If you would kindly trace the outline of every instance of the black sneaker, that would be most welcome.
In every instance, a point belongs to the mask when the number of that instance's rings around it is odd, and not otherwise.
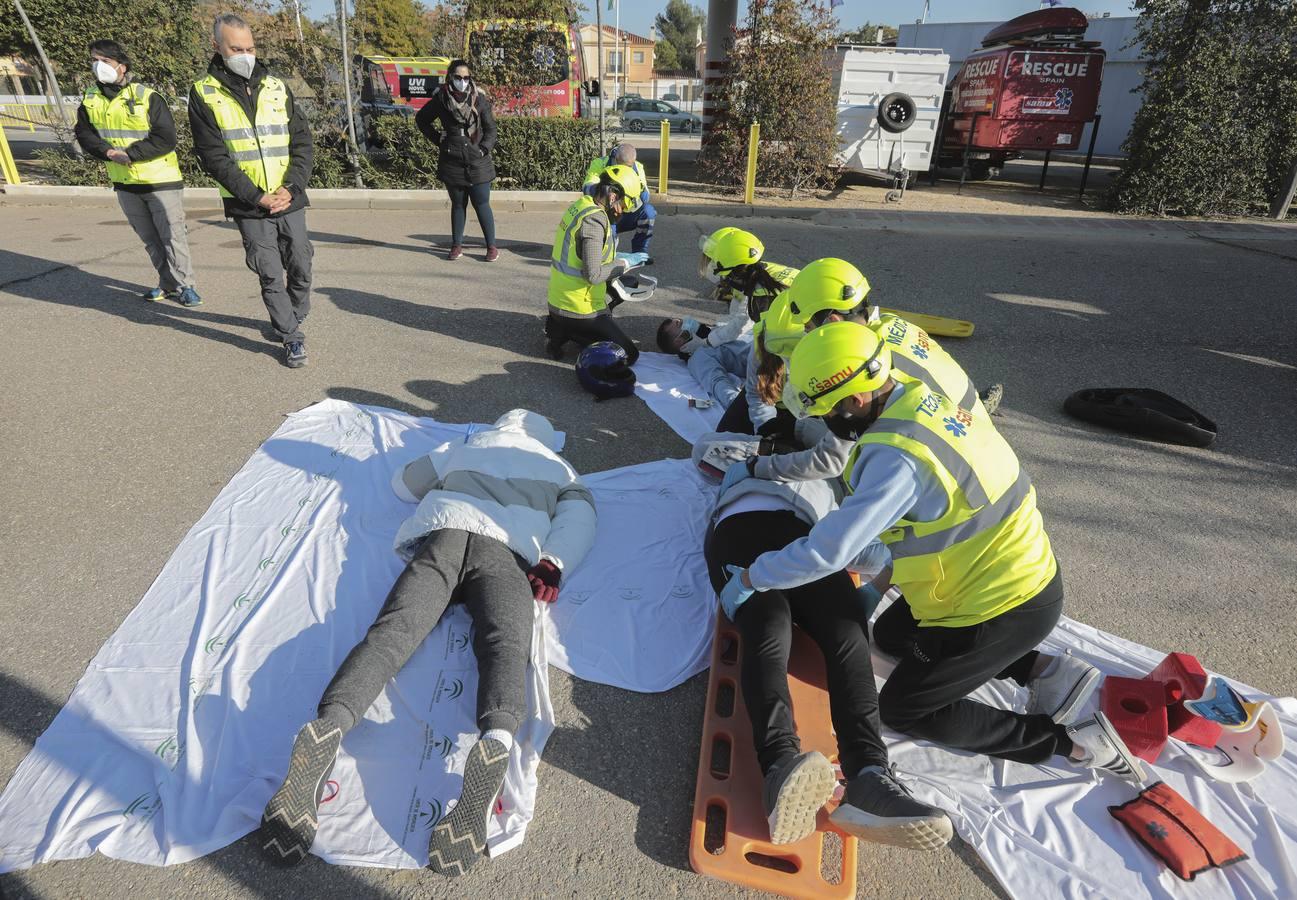
[[[267,858],[277,865],[290,866],[300,862],[308,854],[318,829],[317,810],[344,733],[337,725],[322,719],[316,719],[304,725],[294,742],[287,775],[283,784],[270,800],[263,814],[257,840]]]
[[[832,764],[820,752],[812,751],[785,758],[777,763],[765,777],[763,797],[769,825],[770,839],[773,844],[794,843],[808,836],[815,830],[817,813],[833,795],[836,779]]]
[[[290,368],[299,368],[305,366],[307,362],[307,355],[303,341],[291,341],[284,344],[286,365]]]
[[[461,796],[449,815],[434,827],[429,844],[429,867],[437,873],[451,877],[464,874],[485,851],[488,824],[492,806],[504,783],[510,752],[501,742],[490,738],[481,738],[470,751],[465,767]]]
[[[848,782],[843,802],[831,815],[831,821],[842,830],[863,840],[917,850],[934,850],[945,846],[953,836],[953,824],[942,809],[917,801],[891,771],[880,766],[870,766]]]
[[[1003,386],[999,383],[994,383],[979,393],[978,395],[984,407],[989,415],[994,415],[997,411],[1002,401],[1003,393]]]

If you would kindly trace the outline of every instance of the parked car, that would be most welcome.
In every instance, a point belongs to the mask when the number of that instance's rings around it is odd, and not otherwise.
[[[637,93],[627,93],[619,96],[616,100],[614,106],[617,111],[624,111],[628,103],[632,101],[638,101],[644,99]]]
[[[682,101],[680,95],[676,93],[665,93],[661,99],[665,101],[678,102]]]
[[[701,119],[697,116],[682,111],[667,102],[641,99],[629,101],[622,113],[622,125],[632,132],[642,132],[650,128],[658,128],[660,122],[664,120],[671,122],[670,127],[688,133],[701,129]]]

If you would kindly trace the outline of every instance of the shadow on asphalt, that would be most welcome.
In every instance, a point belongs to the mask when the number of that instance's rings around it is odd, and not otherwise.
[[[31,270],[36,264],[45,266],[38,274],[0,283],[0,290],[7,294],[54,304],[94,310],[119,317],[140,325],[168,328],[223,343],[253,353],[280,357],[280,348],[259,338],[263,323],[249,318],[180,307],[168,302],[151,303],[140,298],[148,286],[92,274],[72,265],[51,266],[49,261],[0,249],[0,272]],[[255,338],[230,333],[214,325],[254,328],[259,336]]]

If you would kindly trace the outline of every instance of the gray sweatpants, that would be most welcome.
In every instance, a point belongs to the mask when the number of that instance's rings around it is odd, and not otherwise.
[[[306,340],[300,328],[310,310],[311,264],[313,253],[306,226],[305,208],[271,218],[240,218],[236,220],[242,237],[248,267],[259,276],[262,298],[277,336],[286,343]]]
[[[195,286],[188,243],[182,188],[144,193],[136,193],[120,190],[115,192],[120,205],[130,225],[143,242],[151,262],[158,275],[158,285],[164,292],[173,293],[185,288]]]
[[[515,734],[525,714],[525,680],[533,627],[533,596],[524,571],[525,562],[500,541],[465,531],[448,529],[432,532],[396,581],[379,615],[360,643],[349,654],[322,696],[318,715],[346,729],[351,729],[434,628],[451,602],[463,602],[474,622],[472,643],[478,666],[477,718],[481,731],[500,728]]]

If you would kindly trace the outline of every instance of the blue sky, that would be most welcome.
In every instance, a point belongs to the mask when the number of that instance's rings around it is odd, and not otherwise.
[[[932,0],[929,21],[1001,21],[1038,8],[1037,0]],[[848,0],[835,11],[844,28],[853,28],[870,21],[893,25],[915,21],[922,15],[923,0]],[[624,29],[646,36],[655,16],[666,6],[666,0],[621,0],[621,24]],[[1089,13],[1110,12],[1113,16],[1130,14],[1130,2],[1078,2],[1078,7]],[[305,0],[304,5],[314,18],[333,12],[334,0]],[[584,0],[591,10],[589,17],[593,22],[593,3],[604,4],[606,22],[612,24],[613,13],[606,8],[608,0]],[[707,0],[691,0],[705,10]],[[740,0],[741,15],[746,5]]]

